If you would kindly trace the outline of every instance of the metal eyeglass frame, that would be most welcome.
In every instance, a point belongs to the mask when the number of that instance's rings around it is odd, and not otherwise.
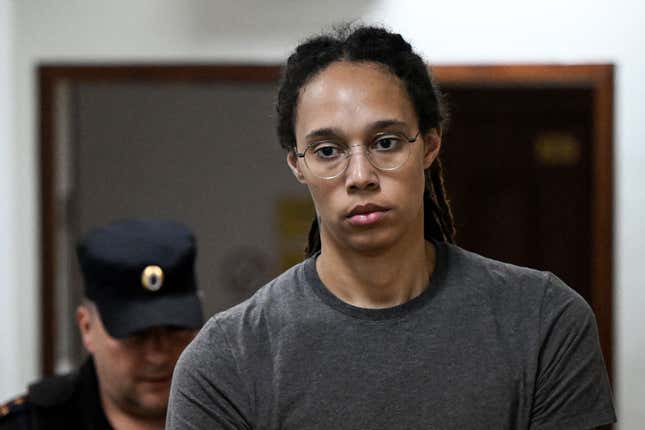
[[[325,179],[329,180],[334,179],[342,175],[346,171],[349,166],[349,158],[353,155],[353,151],[348,151],[344,157],[348,160],[346,163],[344,168],[338,173],[332,176],[320,176],[315,174],[308,165],[305,158],[304,159],[306,152],[315,144],[309,143],[303,152],[297,152],[294,147],[294,153],[298,158],[302,158],[308,170],[315,176],[321,179]],[[390,168],[383,168],[375,165],[370,156],[370,150],[366,148],[362,151],[367,154],[367,158],[371,165],[378,170],[385,171],[393,171],[399,169],[406,163],[409,158],[409,152],[407,159],[397,166]],[[407,140],[408,143],[415,143],[421,132],[420,128],[412,139],[403,133],[399,133]],[[350,145],[349,149],[354,146],[363,146],[361,145]],[[389,133],[382,133],[383,135],[387,135]]]

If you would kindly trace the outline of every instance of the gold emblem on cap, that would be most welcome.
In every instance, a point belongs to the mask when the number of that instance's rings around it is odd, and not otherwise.
[[[153,265],[149,265],[142,271],[141,280],[142,286],[146,289],[150,291],[158,291],[161,287],[163,283],[164,275],[163,270],[159,266]]]

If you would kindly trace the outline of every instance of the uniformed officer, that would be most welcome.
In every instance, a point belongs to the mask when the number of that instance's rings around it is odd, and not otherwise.
[[[203,322],[203,318],[194,269],[196,246],[193,234],[183,225],[175,222],[155,220],[124,220],[93,230],[78,244],[77,253],[84,279],[85,298],[76,311],[76,318],[83,343],[90,356],[75,373],[45,379],[29,386],[27,394],[0,406],[0,429],[39,429],[43,428],[96,429],[151,429],[164,427],[171,377],[177,359]]]

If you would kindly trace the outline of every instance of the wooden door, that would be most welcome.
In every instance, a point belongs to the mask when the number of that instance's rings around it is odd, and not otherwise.
[[[613,145],[613,69],[612,65],[540,66],[446,66],[432,68],[445,93],[451,116],[444,138],[443,155],[447,185],[457,225],[457,243],[465,248],[500,260],[553,272],[581,294],[592,307],[597,319],[602,349],[611,378],[612,371],[613,317],[612,261],[613,257]]]
[[[448,88],[447,93],[453,119],[445,135],[444,156],[448,188],[457,224],[458,242],[461,246],[490,257],[520,265],[552,271],[576,290],[591,303],[591,158],[593,119],[591,90],[582,88]]]

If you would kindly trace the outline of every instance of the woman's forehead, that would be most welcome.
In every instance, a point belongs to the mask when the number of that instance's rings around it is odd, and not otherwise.
[[[334,127],[344,123],[351,123],[355,125],[372,123],[386,119],[393,119],[405,122],[415,121],[414,108],[402,81],[383,66],[372,63],[338,62],[329,66],[312,79],[301,91],[296,112],[296,134],[315,128]]]

